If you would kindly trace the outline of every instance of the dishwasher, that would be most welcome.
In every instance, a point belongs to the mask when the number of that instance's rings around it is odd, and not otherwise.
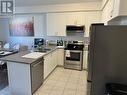
[[[43,60],[42,58],[40,59],[35,62],[31,64],[31,78],[32,86],[31,84],[32,88],[32,93],[34,93],[43,83],[43,81],[44,77],[43,79],[44,73],[43,75],[44,71],[44,67]]]

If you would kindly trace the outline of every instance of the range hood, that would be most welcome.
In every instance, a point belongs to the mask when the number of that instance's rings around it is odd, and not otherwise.
[[[66,27],[66,31],[69,32],[84,32],[85,30],[85,26],[83,25],[67,25]]]
[[[85,26],[83,25],[66,25],[66,32],[68,36],[75,36],[84,35],[85,30]]]

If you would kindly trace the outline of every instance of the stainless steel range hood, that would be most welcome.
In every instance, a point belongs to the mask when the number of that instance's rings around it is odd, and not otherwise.
[[[85,30],[85,26],[83,25],[66,25],[66,32],[68,36],[73,36],[84,35]]]

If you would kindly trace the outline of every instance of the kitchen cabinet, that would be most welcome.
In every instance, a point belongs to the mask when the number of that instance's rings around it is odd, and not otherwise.
[[[47,78],[49,74],[54,70],[57,65],[57,50],[54,50],[54,51],[50,53],[45,56],[44,57],[44,79],[46,79],[46,76]]]
[[[51,54],[47,54],[49,55],[44,56],[44,79],[48,76],[51,71],[50,66],[51,68]]]
[[[52,64],[50,65],[52,66],[51,69],[54,70],[56,68],[57,64],[57,49],[50,54],[52,54],[51,59]]]
[[[58,49],[57,52],[57,62],[58,66],[64,66],[64,49]]]
[[[9,88],[11,95],[32,95],[32,89],[31,85],[32,87],[31,80],[31,71],[30,73],[31,69],[30,71],[31,67],[30,69],[30,64],[24,64],[16,62],[7,62],[8,75],[9,87]]]
[[[25,64],[25,62],[22,62],[18,61],[20,62],[13,60],[15,61],[7,61],[7,66],[8,76],[9,88],[11,95],[33,95],[33,94],[43,83],[43,60],[44,59],[40,58],[35,61],[29,63],[29,62],[27,63],[28,60],[26,59],[23,60],[27,60]],[[19,59],[17,58],[22,58],[18,56],[15,58]],[[14,55],[9,55],[12,56]],[[32,58],[31,60],[33,60]]]
[[[62,66],[64,65],[64,49],[58,49],[54,50],[54,51],[50,53],[45,56],[44,57],[44,78],[45,80],[47,76],[48,77],[49,74],[55,69],[57,65]]]
[[[107,0],[107,3],[102,12],[102,21],[106,23],[112,19],[113,19],[120,16],[127,16],[127,8],[126,3],[127,5],[127,0]]]
[[[47,16],[47,35],[50,36],[66,36],[66,25],[85,25],[86,28],[85,31],[86,36],[89,36],[89,28],[92,22],[93,23],[97,23],[99,22],[100,24],[101,18],[101,12],[99,11],[93,11],[91,12],[69,12],[65,13],[67,12],[63,13],[48,13]]]
[[[108,1],[107,2],[107,3],[102,12],[102,20],[105,24],[114,17],[113,13],[114,7],[114,1],[116,0],[110,0]]]
[[[66,18],[64,14],[65,13],[48,13],[47,16],[47,35],[50,36],[66,36],[66,30],[65,32],[66,28],[66,19],[65,21]]]
[[[101,12],[100,11],[97,11],[93,12],[85,12],[83,13],[85,18],[85,23],[84,21],[85,29],[85,37],[89,37],[90,27],[92,23],[101,23]]]
[[[69,25],[84,25],[85,23],[85,17],[83,13],[85,12],[70,12],[65,14],[66,16],[66,24]]]

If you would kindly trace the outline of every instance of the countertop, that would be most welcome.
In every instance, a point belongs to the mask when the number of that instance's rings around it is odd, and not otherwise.
[[[24,51],[14,54],[0,58],[0,60],[10,62],[22,63],[27,64],[31,64],[37,61],[38,59],[27,58],[21,57],[27,54],[31,53],[31,50],[27,50],[29,51]],[[46,52],[45,53],[41,58],[42,58],[48,54],[59,48],[65,48],[63,47],[51,46],[47,46],[44,48],[52,49]],[[39,57],[39,59],[40,59],[40,58]]]

